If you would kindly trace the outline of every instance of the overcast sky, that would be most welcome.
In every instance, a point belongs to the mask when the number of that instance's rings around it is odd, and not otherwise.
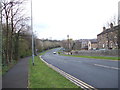
[[[67,37],[67,35],[70,35],[70,38],[74,39],[88,39],[97,38],[97,34],[98,34],[102,31],[102,27],[105,26],[107,26],[107,22],[109,22],[113,20],[114,16],[116,16],[117,18],[118,12],[118,1],[120,0],[32,0],[33,2],[33,29],[34,31],[40,39],[44,38],[60,39],[60,40],[68,38]]]

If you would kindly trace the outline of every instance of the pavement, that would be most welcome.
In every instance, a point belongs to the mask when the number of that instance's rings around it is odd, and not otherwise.
[[[53,52],[55,52],[59,50],[60,49],[54,49],[48,52],[44,55],[42,55],[42,58],[47,62],[69,74],[75,77],[80,80],[81,80],[90,85],[96,88],[118,88],[119,84],[118,83],[119,79],[118,76],[118,72],[120,72],[120,68],[118,67],[118,63],[120,63],[120,61],[107,60],[97,59],[86,58],[74,57],[65,56],[61,56],[57,54],[53,54]]]
[[[28,84],[28,61],[30,57],[25,57],[27,58],[24,58],[18,61],[18,63],[13,67],[3,76],[2,81],[2,88],[27,88]]]

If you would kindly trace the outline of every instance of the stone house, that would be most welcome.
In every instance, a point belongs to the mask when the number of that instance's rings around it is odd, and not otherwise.
[[[98,47],[97,39],[92,39],[88,41],[88,50],[96,50]]]
[[[80,39],[79,41],[81,44],[81,49],[84,50],[88,50],[88,41],[91,39]]]
[[[81,44],[81,50],[90,50],[95,49],[99,46],[97,44],[97,39],[80,39],[79,41]]]
[[[101,49],[117,49],[118,47],[118,33],[119,27],[117,26],[113,26],[112,22],[110,25],[110,28],[106,29],[107,28],[103,27],[103,31],[99,34],[97,35],[98,43],[98,48]]]

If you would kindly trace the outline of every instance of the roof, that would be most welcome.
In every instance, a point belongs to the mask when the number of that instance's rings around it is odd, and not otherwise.
[[[102,34],[109,33],[107,32],[112,32],[118,30],[119,26],[117,26],[119,25],[115,26],[111,29],[112,28],[109,28],[97,35],[98,36]]]
[[[91,41],[89,42],[96,43],[97,41],[97,39],[80,39],[79,42],[86,42]]]
[[[91,39],[79,39],[79,42],[87,42]]]
[[[91,43],[97,43],[98,42],[97,39],[93,39],[89,40]]]

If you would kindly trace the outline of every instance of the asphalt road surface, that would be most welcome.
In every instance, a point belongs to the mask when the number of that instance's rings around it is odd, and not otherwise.
[[[72,57],[66,56],[61,56],[57,54],[53,54],[53,52],[58,51],[60,48],[56,49],[51,50],[41,57],[50,64],[51,64],[62,70],[79,79],[90,85],[91,85],[96,88],[118,88],[118,80],[119,80],[118,76],[118,72],[120,72],[120,68],[118,68],[118,61],[108,60],[93,59],[87,58]]]

